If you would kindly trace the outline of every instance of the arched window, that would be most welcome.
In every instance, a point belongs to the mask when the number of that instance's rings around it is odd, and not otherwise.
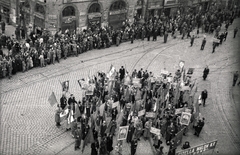
[[[69,16],[75,16],[75,11],[74,7],[70,6],[66,7],[62,12],[62,16],[64,17]]]
[[[37,3],[36,2],[35,11],[42,14],[45,14],[45,10],[43,6],[44,5],[41,5]]]
[[[88,11],[88,13],[91,13],[100,12],[100,5],[97,3],[95,3],[91,5]]]
[[[122,10],[126,8],[126,3],[123,1],[117,1],[113,3],[110,8],[110,11]]]

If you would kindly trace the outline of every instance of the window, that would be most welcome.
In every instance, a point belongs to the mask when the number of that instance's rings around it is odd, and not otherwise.
[[[110,11],[121,10],[125,9],[126,7],[126,3],[123,1],[117,1],[113,3],[110,8]]]
[[[74,7],[70,6],[67,7],[63,10],[62,15],[63,17],[70,16],[75,16],[75,11]]]
[[[91,5],[88,11],[88,13],[91,13],[100,12],[100,5],[97,3],[95,3]]]
[[[43,6],[37,3],[36,2],[35,11],[42,14],[45,14],[45,10]]]

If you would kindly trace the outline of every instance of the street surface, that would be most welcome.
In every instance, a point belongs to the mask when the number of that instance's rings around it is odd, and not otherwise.
[[[200,32],[200,37],[195,39],[193,47],[190,47],[190,39],[181,40],[179,35],[175,40],[170,35],[166,44],[163,43],[163,37],[158,36],[157,41],[147,41],[135,40],[133,45],[129,42],[123,43],[118,47],[114,46],[106,49],[88,51],[76,57],[69,57],[65,60],[62,59],[59,64],[52,65],[42,68],[34,68],[24,73],[18,73],[10,79],[5,78],[0,81],[1,96],[0,155],[33,154],[55,154],[64,155],[79,154],[90,155],[91,149],[90,144],[87,145],[84,152],[79,151],[74,151],[74,140],[70,134],[70,132],[66,132],[63,124],[60,128],[56,127],[54,118],[56,106],[51,107],[47,100],[53,90],[59,100],[62,94],[60,82],[70,80],[69,92],[73,94],[78,101],[82,96],[82,91],[78,84],[77,80],[83,78],[87,78],[88,74],[93,75],[99,71],[107,72],[111,64],[118,70],[120,66],[124,66],[131,73],[133,69],[141,69],[151,71],[156,75],[160,74],[161,69],[165,68],[174,75],[180,60],[185,60],[185,69],[194,68],[192,79],[196,79],[198,84],[198,91],[195,100],[203,90],[207,88],[209,96],[206,102],[206,107],[200,106],[200,110],[203,117],[205,117],[205,125],[199,137],[194,136],[194,130],[190,126],[187,135],[183,137],[183,142],[189,141],[191,146],[196,146],[200,144],[218,139],[218,142],[213,154],[240,154],[240,124],[239,120],[240,112],[240,86],[232,87],[233,73],[239,69],[240,63],[240,56],[239,52],[240,46],[240,32],[238,32],[237,37],[233,40],[233,29],[240,24],[240,20],[238,17],[229,28],[228,38],[223,44],[216,48],[215,53],[211,54],[213,34],[206,34],[207,43],[203,51],[199,50],[204,35]],[[142,139],[138,145],[136,155],[153,155],[151,143]],[[202,73],[206,65],[209,66],[210,72],[206,81],[202,81]],[[124,142],[123,147],[123,155],[130,155],[130,144]],[[6,25],[6,32],[9,36],[15,30],[11,27]],[[164,152],[169,151],[163,138]],[[117,144],[115,135],[113,147]],[[211,154],[211,151],[204,153],[205,154]],[[180,147],[176,151],[181,150]]]

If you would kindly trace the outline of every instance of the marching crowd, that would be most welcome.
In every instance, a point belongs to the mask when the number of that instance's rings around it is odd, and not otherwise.
[[[122,24],[121,28],[114,30],[111,26],[99,28],[97,27],[92,27],[79,32],[71,31],[67,30],[63,33],[60,29],[55,35],[51,35],[49,31],[44,31],[39,34],[35,34],[35,32],[31,32],[29,36],[21,35],[19,26],[16,28],[15,35],[7,36],[4,34],[5,30],[5,22],[1,23],[2,33],[0,39],[0,78],[11,77],[18,72],[25,72],[32,68],[41,67],[48,65],[53,64],[57,61],[59,63],[62,58],[66,60],[69,55],[77,56],[82,53],[94,49],[98,49],[107,48],[113,45],[117,46],[121,43],[127,41],[131,41],[132,44],[134,40],[139,39],[144,40],[146,37],[149,42],[151,37],[153,41],[156,41],[158,36],[163,37],[166,44],[169,33],[174,38],[176,38],[178,32],[182,37],[180,38],[191,38],[191,47],[194,42],[194,38],[199,36],[200,30],[204,33],[213,33],[215,30],[215,37],[219,39],[221,44],[224,37],[226,41],[228,27],[232,24],[237,14],[228,10],[223,10],[220,12],[215,12],[211,9],[207,12],[201,12],[197,13],[189,12],[182,14],[179,12],[174,16],[165,16],[164,13],[158,18],[155,17],[151,18],[146,22],[142,24],[135,22],[130,25],[127,21]],[[225,24],[225,32],[220,34],[222,24]],[[218,41],[213,44],[213,53],[218,45],[219,41]],[[7,56],[3,53],[2,48],[6,48],[8,52]],[[197,36],[190,33],[195,29],[197,29]],[[203,50],[206,43],[206,39],[200,48]],[[234,37],[236,36],[238,29],[235,28],[234,33]],[[24,42],[20,42],[20,39],[25,39]],[[25,34],[24,30],[21,34]]]
[[[123,140],[118,140],[117,145],[113,148],[113,137],[118,135],[117,128],[124,126],[128,126],[128,130],[126,142],[131,144],[131,155],[136,153],[138,142],[142,136],[145,139],[153,138],[155,148],[159,155],[164,153],[162,144],[164,139],[169,147],[168,155],[174,155],[177,147],[176,141],[176,136],[181,130],[185,136],[190,128],[196,129],[194,135],[199,136],[204,125],[204,119],[199,112],[199,103],[194,103],[194,97],[197,90],[195,83],[188,74],[185,74],[184,69],[178,69],[173,77],[170,73],[163,73],[160,79],[156,79],[152,72],[142,69],[138,71],[134,70],[130,76],[123,66],[111,76],[100,71],[94,78],[88,80],[89,84],[94,84],[93,95],[85,95],[80,101],[76,101],[73,94],[67,99],[64,92],[62,96],[55,115],[56,126],[61,126],[61,122],[65,122],[65,126],[67,131],[71,130],[71,134],[75,139],[75,150],[80,149],[83,151],[86,144],[91,142],[91,154],[96,155],[98,154],[103,155],[110,154],[114,149],[116,154],[122,155],[122,148]],[[181,112],[188,112],[191,117],[186,124],[181,123]],[[159,129],[160,133],[154,134],[150,132],[152,127]],[[182,147],[183,149],[190,148],[189,142],[186,142]],[[139,79],[139,85],[134,84],[133,79]],[[119,103],[116,107],[112,105],[117,102]],[[65,112],[66,115],[62,116],[60,115]],[[147,115],[152,112],[155,115]],[[202,95],[207,92],[203,90]]]

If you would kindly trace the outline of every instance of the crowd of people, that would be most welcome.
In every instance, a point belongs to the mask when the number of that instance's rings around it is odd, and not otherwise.
[[[131,41],[132,44],[137,39],[144,40],[146,37],[149,42],[151,37],[153,41],[156,41],[158,36],[163,37],[166,44],[169,33],[174,38],[180,34],[182,39],[187,38],[191,38],[191,45],[193,44],[195,36],[197,38],[202,28],[202,33],[213,33],[215,30],[215,37],[221,40],[225,37],[226,40],[228,26],[233,23],[236,13],[228,10],[216,11],[210,9],[208,12],[203,12],[195,13],[190,11],[186,13],[180,13],[179,10],[175,16],[165,16],[164,13],[158,18],[155,17],[151,18],[143,24],[135,21],[131,26],[128,21],[124,22],[120,28],[115,30],[110,26],[106,26],[101,28],[95,27],[89,28],[79,32],[66,30],[64,33],[60,30],[54,35],[45,30],[39,34],[32,32],[25,38],[25,36],[21,35],[19,26],[16,30],[15,35],[7,36],[4,34],[6,25],[2,24],[2,32],[0,39],[0,78],[11,77],[18,72],[25,72],[32,68],[41,67],[48,65],[53,64],[57,61],[59,63],[61,59],[67,59],[68,56],[77,56],[82,53],[94,49],[99,49],[108,48],[114,45],[119,46],[119,44],[126,41]],[[222,24],[225,24],[226,30],[224,34],[219,34]],[[197,29],[197,35],[190,35],[194,29]],[[7,55],[3,53],[2,48],[6,48],[8,51]],[[218,42],[213,45],[213,53],[218,44]],[[201,45],[203,50],[206,42]],[[234,32],[234,36],[236,35],[238,28]],[[20,41],[21,39],[25,39],[24,42]]]
[[[168,155],[174,155],[177,147],[174,138],[179,131],[184,130],[183,135],[187,134],[189,128],[195,128],[195,136],[199,136],[204,125],[204,118],[199,112],[199,103],[193,102],[197,87],[189,74],[185,74],[184,69],[178,69],[174,76],[170,73],[167,74],[163,73],[159,79],[155,77],[153,73],[142,69],[138,71],[134,70],[130,75],[123,66],[119,70],[110,76],[106,73],[100,72],[92,79],[88,79],[89,84],[94,85],[94,90],[92,95],[84,95],[81,101],[76,101],[72,93],[67,100],[66,92],[63,93],[55,115],[56,126],[60,126],[65,123],[66,131],[71,130],[72,136],[76,139],[75,150],[80,149],[83,151],[86,144],[91,142],[91,154],[96,155],[98,154],[103,155],[110,154],[114,149],[116,154],[122,154],[122,146],[124,142],[131,143],[131,155],[136,153],[138,142],[141,138],[148,139],[153,138],[154,146],[159,154],[163,154],[163,139],[169,147]],[[113,137],[119,134],[117,129],[123,126],[128,126],[128,132],[125,140],[118,140],[115,148],[113,145]],[[181,123],[181,112],[188,112],[191,116],[189,125]],[[149,131],[153,128],[160,129],[161,133],[155,135]],[[138,79],[140,85],[134,84],[133,79]],[[67,114],[62,121],[61,116],[64,112]],[[187,144],[183,144],[183,148],[187,148]],[[152,112],[155,115],[147,115]],[[118,105],[113,107],[117,101]],[[144,109],[144,113],[140,112]]]

